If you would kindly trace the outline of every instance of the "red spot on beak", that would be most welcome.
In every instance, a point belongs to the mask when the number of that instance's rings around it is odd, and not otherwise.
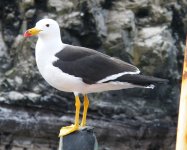
[[[24,33],[24,37],[29,37],[33,35],[27,31]]]

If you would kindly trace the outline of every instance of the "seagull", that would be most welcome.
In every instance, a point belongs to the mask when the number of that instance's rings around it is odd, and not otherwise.
[[[132,65],[117,58],[111,57],[105,54],[88,48],[70,45],[63,43],[61,39],[60,27],[56,21],[52,19],[42,19],[36,23],[35,27],[27,30],[24,34],[24,37],[29,37],[37,35],[38,38],[35,49],[35,54],[37,66],[39,71],[45,80],[53,87],[61,91],[70,92],[74,93],[75,99],[75,107],[76,107],[74,124],[69,126],[63,127],[60,130],[59,137],[62,137],[78,130],[82,127],[86,127],[86,122],[87,112],[89,105],[89,100],[87,94],[113,90],[118,90],[132,88],[154,88],[154,83],[161,83],[167,80],[154,77],[142,75],[140,74],[140,70],[136,67]],[[84,106],[82,120],[81,124],[79,124],[79,116],[81,104],[79,97],[81,93],[84,97]]]

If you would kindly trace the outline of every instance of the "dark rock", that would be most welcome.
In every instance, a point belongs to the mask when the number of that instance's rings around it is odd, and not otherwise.
[[[57,149],[58,143],[58,135],[60,128],[68,123],[72,122],[73,118],[74,118],[73,114],[67,112],[63,113],[63,115],[61,118],[62,113],[57,111],[51,111],[47,109],[42,108],[30,107],[24,107],[14,106],[5,104],[0,106],[0,122],[1,134],[0,134],[2,138],[0,148],[4,150],[6,146],[24,148],[30,149],[32,146],[36,149],[43,149],[50,150]],[[173,149],[175,142],[174,135],[175,137],[175,125],[170,123],[165,119],[165,121],[153,120],[149,122],[142,121],[138,121],[131,118],[124,120],[104,119],[92,116],[88,119],[88,123],[93,126],[96,136],[98,140],[99,149],[106,149],[104,148],[119,150],[126,148],[128,150],[137,149],[135,148],[145,149],[149,149],[150,146],[157,147],[155,146],[160,146],[164,149]]]
[[[0,77],[2,73],[7,69],[8,69],[10,61],[6,60],[9,59],[10,59],[8,55],[8,52],[7,47],[4,41],[1,33],[3,32],[0,32],[0,64],[1,62],[0,71],[1,69],[0,73]],[[0,26],[1,28],[1,23]]]

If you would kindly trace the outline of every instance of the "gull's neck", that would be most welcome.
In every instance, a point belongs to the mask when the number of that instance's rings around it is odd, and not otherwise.
[[[42,37],[39,37],[36,45],[36,51],[41,50],[39,51],[44,50],[46,52],[47,50],[49,54],[50,53],[53,51],[54,52],[60,51],[63,46],[64,45],[61,40],[61,37],[44,37],[46,38]]]
[[[55,36],[47,36],[43,37],[45,36],[40,36],[38,37],[38,41],[37,42],[45,44],[49,45],[47,44],[54,44],[54,42],[56,46],[57,45],[62,44],[61,36],[59,35]]]

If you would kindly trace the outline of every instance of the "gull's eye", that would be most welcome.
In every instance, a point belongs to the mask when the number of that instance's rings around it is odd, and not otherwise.
[[[46,27],[49,27],[49,24],[46,24]]]

